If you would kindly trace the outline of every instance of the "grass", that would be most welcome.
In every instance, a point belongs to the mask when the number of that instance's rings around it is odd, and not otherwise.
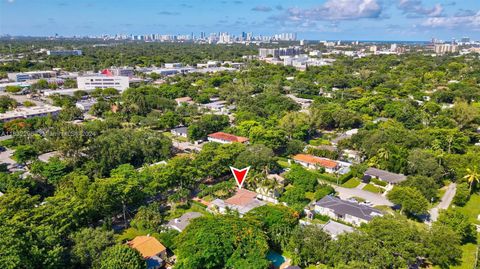
[[[477,244],[471,243],[469,243],[462,246],[461,247],[462,253],[461,264],[460,264],[456,266],[452,266],[449,268],[454,269],[476,269],[473,267],[475,262],[477,249]],[[433,269],[440,269],[440,267],[438,266],[434,266]],[[480,239],[480,235],[476,237]]]
[[[286,168],[290,167],[290,163],[289,165],[288,161],[282,160],[278,160],[277,162],[282,168]]]
[[[197,203],[193,203],[191,202],[189,207],[187,208],[180,206],[169,212],[169,216],[168,214],[165,218],[167,220],[169,220],[180,217],[181,216],[185,213],[190,212],[199,212],[203,214],[208,214],[205,207],[202,206]]]
[[[313,201],[315,198],[315,193],[311,192],[306,192],[305,195],[305,197],[311,201]]]
[[[363,190],[375,193],[383,193],[383,189],[375,186],[370,183],[366,185],[363,189]]]
[[[459,207],[459,210],[469,216],[471,223],[475,223],[480,225],[480,220],[478,220],[478,216],[480,215],[480,194],[478,193],[474,193],[470,198],[470,199],[466,205],[462,207]]]
[[[358,186],[361,182],[359,179],[355,178],[351,178],[351,179],[341,185],[343,187],[350,188],[354,188]]]

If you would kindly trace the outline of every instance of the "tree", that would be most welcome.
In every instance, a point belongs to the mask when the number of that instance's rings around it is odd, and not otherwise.
[[[469,184],[470,191],[471,191],[474,184],[476,183],[480,183],[480,173],[475,165],[473,169],[469,168],[466,169],[467,174],[464,176],[464,180],[465,178]]]
[[[263,232],[257,226],[245,219],[241,219],[234,216],[214,216],[212,217],[203,217],[192,220],[190,225],[177,237],[177,259],[176,268],[182,269],[191,268],[218,268],[222,267],[229,268],[267,268],[270,262],[265,258],[268,250],[267,238]]]
[[[159,209],[159,205],[156,203],[152,203],[151,205],[145,206],[140,207],[135,215],[134,219],[130,223],[131,226],[139,230],[146,231],[157,232],[161,232],[161,225],[163,219]]]
[[[26,145],[20,145],[22,146],[18,146],[13,154],[13,158],[18,162],[24,164],[29,161],[32,160],[37,157],[38,153],[36,151],[33,147],[34,146]]]
[[[453,200],[454,204],[458,206],[463,206],[469,201],[470,197],[470,189],[468,184],[466,183],[458,183],[457,186],[456,192]]]
[[[285,247],[292,232],[294,228],[298,222],[298,213],[289,208],[282,205],[266,205],[261,207],[256,208],[248,212],[245,216],[245,218],[250,218],[259,221],[263,230],[267,233],[269,240],[271,246],[277,249]]]
[[[274,159],[274,152],[269,148],[265,146],[260,144],[255,144],[257,145],[252,145],[247,147],[245,151],[244,151],[238,155],[235,163],[235,167],[244,167],[251,166],[252,169],[258,172],[262,172],[267,175],[269,171],[277,165]]]
[[[408,215],[413,215],[418,217],[419,215],[426,214],[428,207],[429,203],[419,190],[410,187],[394,187],[387,195],[389,200],[393,201],[392,202],[401,206],[401,211],[403,211]]]
[[[297,264],[306,267],[311,264],[324,263],[328,262],[327,256],[330,240],[331,242],[330,236],[324,232],[321,228],[314,225],[307,226],[298,226],[291,235],[287,247],[287,249],[292,256],[292,260],[293,264]]]
[[[426,243],[427,248],[428,252],[428,257],[430,261],[434,264],[438,265],[442,268],[451,268],[452,265],[458,265],[462,255],[462,251],[460,248],[460,236],[456,233],[449,227],[445,225],[434,223],[430,231],[428,239]]]
[[[475,231],[475,226],[471,222],[468,216],[459,210],[455,208],[451,208],[449,209],[440,211],[440,213],[436,223],[447,226],[453,229],[460,237],[462,243],[466,243],[475,239],[476,232]]]
[[[436,182],[430,177],[422,176],[409,176],[407,180],[401,183],[400,182],[400,186],[405,187],[411,187],[421,192],[427,201],[437,200],[437,192],[438,186]]]
[[[146,263],[139,252],[125,245],[116,245],[106,249],[102,254],[100,260],[100,269],[146,269]]]
[[[101,259],[100,258],[103,251],[107,248],[114,245],[115,241],[113,231],[106,231],[100,228],[83,228],[77,232],[73,233],[70,237],[73,243],[72,251],[71,251],[73,263],[77,264],[80,266],[90,268],[97,268],[100,263]]]

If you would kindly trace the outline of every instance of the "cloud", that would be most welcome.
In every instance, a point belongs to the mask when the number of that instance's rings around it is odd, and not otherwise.
[[[14,3],[16,1],[14,0],[6,0],[7,3]]]
[[[424,7],[421,0],[399,0],[397,7],[401,10],[403,11],[403,13],[407,15],[407,17],[413,18],[424,17],[440,17],[444,16],[443,12],[444,10],[443,6],[441,4],[437,4],[432,7],[433,8],[428,8]]]
[[[268,12],[272,11],[272,8],[267,6],[257,6],[253,8],[252,7],[252,11],[263,12]]]
[[[311,21],[332,20],[353,20],[367,18],[380,18],[383,9],[377,0],[329,0],[322,5],[314,8],[307,9],[293,8],[287,9],[287,16],[289,20],[296,21],[302,21],[307,20]]]
[[[471,16],[475,15],[476,12],[474,10],[466,9],[459,9],[455,15],[456,17],[460,17]]]
[[[235,4],[241,4],[244,2],[242,1],[237,1],[239,0],[232,2]]]
[[[277,5],[275,8],[278,10],[283,10],[283,6],[281,5]]]
[[[422,26],[434,28],[451,28],[449,29],[458,28],[469,28],[475,30],[480,30],[480,11],[473,14],[466,14],[463,16],[438,17],[429,18],[425,20],[422,24]]]
[[[157,13],[159,15],[163,15],[170,16],[181,15],[179,14],[181,13],[177,12],[162,11]]]

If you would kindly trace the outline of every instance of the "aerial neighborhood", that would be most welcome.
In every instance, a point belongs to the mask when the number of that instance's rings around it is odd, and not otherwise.
[[[356,41],[345,37],[345,40],[297,39],[297,34],[289,32],[270,35],[218,32],[185,35],[0,36],[0,268],[176,269],[480,268],[480,43],[467,37],[450,41]],[[259,14],[285,12],[285,18],[306,20],[315,14],[326,18],[308,22],[308,28],[327,18],[336,1],[327,1],[311,14],[301,8],[258,6],[250,10]],[[418,6],[421,1],[401,1],[397,8],[415,2],[416,8],[402,10],[410,16],[425,16],[435,11]],[[164,11],[157,16],[181,17],[181,13]],[[292,21],[276,24],[281,29],[291,27]],[[440,11],[431,17],[441,21],[446,15]],[[22,1],[4,1],[1,7]],[[389,15],[382,13],[377,19],[387,20]],[[91,4],[93,10],[106,3]],[[357,1],[366,4],[379,1]]]

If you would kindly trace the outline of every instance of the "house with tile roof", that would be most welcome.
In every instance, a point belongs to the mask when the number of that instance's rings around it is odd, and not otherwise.
[[[382,216],[385,214],[383,212],[377,209],[361,204],[354,202],[343,200],[339,198],[329,195],[327,195],[320,200],[314,203],[314,209],[315,213],[328,216],[333,219],[340,220],[357,226],[363,223],[367,223],[372,219],[377,216]]]
[[[334,173],[338,171],[341,167],[340,163],[336,161],[326,158],[319,157],[307,154],[298,154],[293,157],[294,162],[295,162],[307,168],[312,169],[318,169],[319,167],[323,167],[327,173]]]
[[[127,243],[128,246],[138,251],[142,256],[146,260],[148,269],[154,269],[161,268],[164,264],[166,257],[167,259],[166,247],[161,244],[156,238],[146,235],[148,236],[138,236],[133,239]]]
[[[234,135],[222,132],[217,132],[215,133],[209,134],[207,138],[209,142],[215,142],[223,144],[228,144],[236,142],[239,143],[248,143],[248,138]]]
[[[238,211],[241,217],[242,216],[251,210],[257,207],[265,205],[265,202],[257,199],[257,193],[244,189],[239,189],[235,195],[225,200],[220,199],[216,199],[211,202],[207,209],[209,211],[213,213],[217,213],[224,214],[230,210]]]

